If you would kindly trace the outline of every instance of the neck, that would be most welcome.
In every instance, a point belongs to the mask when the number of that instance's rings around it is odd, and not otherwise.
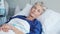
[[[34,21],[34,18],[30,16],[28,16],[27,19],[32,21],[33,19]]]

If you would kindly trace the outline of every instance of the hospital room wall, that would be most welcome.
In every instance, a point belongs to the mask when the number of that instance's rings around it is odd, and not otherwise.
[[[24,7],[26,3],[30,3],[31,1],[32,5],[35,1],[44,1],[47,7],[54,10],[58,12],[60,12],[60,3],[59,5],[60,1],[60,0],[7,0],[11,8],[15,8],[18,3],[21,7],[19,8],[24,8]]]
[[[45,3],[47,7],[55,11],[60,13],[60,0],[44,0]]]

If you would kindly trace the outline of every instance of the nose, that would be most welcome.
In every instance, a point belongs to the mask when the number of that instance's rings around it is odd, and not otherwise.
[[[37,10],[34,11],[37,12]]]

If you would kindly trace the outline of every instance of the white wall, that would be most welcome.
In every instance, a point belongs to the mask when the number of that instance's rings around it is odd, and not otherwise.
[[[20,8],[24,8],[26,4],[27,3],[31,3],[32,4],[37,1],[41,1],[45,2],[46,6],[51,9],[57,11],[55,12],[60,12],[60,3],[59,5],[60,1],[60,0],[7,0],[10,6],[10,7],[15,8],[17,4],[19,4]]]
[[[55,11],[60,13],[60,3],[59,5],[60,1],[60,0],[31,0],[31,4],[32,4],[37,1],[43,1],[47,7]]]
[[[60,13],[60,0],[44,0],[45,3],[47,7],[53,10],[55,10],[55,11]]]

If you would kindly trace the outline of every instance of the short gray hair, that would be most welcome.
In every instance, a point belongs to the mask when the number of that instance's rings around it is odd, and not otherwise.
[[[47,8],[44,3],[45,2],[35,2],[34,6],[35,5],[38,4],[43,7],[44,12]]]

